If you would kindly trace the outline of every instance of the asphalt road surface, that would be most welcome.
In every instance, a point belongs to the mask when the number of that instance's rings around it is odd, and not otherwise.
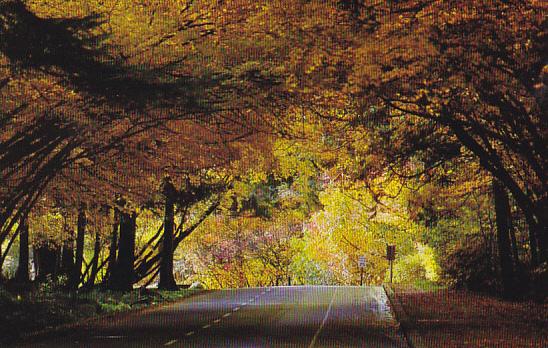
[[[93,322],[74,328],[70,332],[42,342],[27,343],[26,347],[138,347],[349,347],[407,347],[390,310],[388,299],[381,287],[294,286],[290,287],[250,288],[206,292],[165,306],[136,313]]]

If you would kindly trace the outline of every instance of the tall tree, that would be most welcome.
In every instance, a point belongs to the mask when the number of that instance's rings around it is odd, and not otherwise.
[[[15,281],[18,283],[30,283],[29,264],[29,228],[26,219],[21,218],[20,222],[19,229],[19,261],[17,269],[15,276]]]
[[[70,277],[71,273],[74,268],[74,246],[73,248],[74,243],[73,239],[70,237],[64,240],[61,253],[61,265],[60,274]]]
[[[0,3],[0,54],[1,66],[0,91],[3,104],[0,138],[0,179],[8,184],[0,187],[0,243],[5,240],[21,215],[28,213],[41,198],[61,195],[66,206],[75,206],[74,196],[91,203],[107,204],[114,194],[122,194],[139,203],[145,202],[158,183],[149,177],[157,177],[162,165],[174,175],[182,170],[204,169],[213,163],[226,165],[239,154],[233,143],[249,135],[254,126],[244,120],[257,117],[257,113],[248,113],[250,97],[243,103],[233,96],[244,90],[254,91],[238,85],[254,81],[254,76],[235,71],[227,75],[222,65],[214,63],[210,38],[217,34],[218,27],[231,25],[231,19],[222,15],[221,5],[209,1],[153,2],[139,5],[113,0],[102,2],[81,1],[69,4],[59,0],[35,1],[5,0]]]
[[[93,287],[95,283],[99,270],[99,262],[101,250],[101,241],[99,229],[98,228],[95,232],[93,255],[90,266],[91,268],[89,277],[86,282],[86,287]]]
[[[510,226],[509,222],[511,221],[510,210],[510,206],[507,193],[502,185],[494,179],[492,186],[495,206],[496,220],[497,238],[499,262],[503,289],[503,295],[508,298],[514,298],[515,285],[514,280],[515,280],[514,273],[510,241]]]
[[[162,241],[160,267],[160,278],[158,286],[160,289],[173,290],[177,289],[177,285],[174,278],[173,271],[173,262],[174,246],[173,242],[174,234],[174,212],[177,190],[171,181],[171,177],[165,177],[161,187],[164,200],[164,231]]]
[[[69,281],[69,289],[73,290],[77,290],[81,280],[82,269],[84,257],[84,250],[85,234],[87,222],[86,216],[85,205],[81,202],[78,212],[77,226],[76,241],[76,246],[74,267],[71,273]]]
[[[387,117],[399,118],[407,129],[397,127],[406,133],[419,118],[445,129],[470,153],[479,158],[481,165],[488,171],[510,192],[525,215],[531,232],[530,241],[533,264],[547,260],[546,230],[548,225],[546,218],[548,189],[546,177],[547,158],[544,150],[546,142],[546,114],[535,96],[535,85],[546,62],[543,52],[547,50],[545,5],[539,2],[507,1],[484,2],[455,1],[448,4],[441,2],[402,1],[396,4],[390,11],[402,13],[400,17],[385,17],[376,33],[384,40],[395,43],[391,54],[382,57],[373,55],[372,45],[363,45],[360,54],[371,65],[371,69],[356,70],[363,87],[371,86],[377,100],[376,106],[385,107]]]
[[[128,291],[132,289],[135,279],[134,260],[136,229],[136,222],[137,214],[135,211],[131,211],[124,199],[119,199],[118,203],[120,211],[120,219],[119,236],[117,261],[115,266],[109,279],[109,288],[113,290]]]
[[[109,252],[107,262],[108,262],[105,280],[107,284],[110,280],[116,266],[117,260],[118,239],[118,235],[120,226],[120,213],[116,205],[113,209],[113,216],[112,229],[111,233],[110,238]]]
[[[60,253],[60,248],[55,245],[55,243],[48,243],[48,241],[45,241],[33,246],[33,257],[35,268],[36,278],[34,279],[40,282],[46,281],[49,277],[51,279],[57,276],[59,269],[58,264]]]
[[[333,83],[322,94],[349,97],[348,112],[338,113],[329,118],[345,121],[352,127],[366,125],[376,129],[384,147],[392,149],[393,157],[388,159],[409,175],[420,175],[424,168],[413,164],[417,152],[435,154],[440,161],[425,164],[427,168],[443,162],[444,157],[475,156],[482,166],[508,190],[522,211],[529,225],[531,258],[534,266],[548,259],[547,229],[548,193],[546,145],[546,121],[545,98],[539,95],[546,63],[547,42],[546,37],[546,4],[541,1],[434,1],[409,0],[372,3],[354,0],[351,6],[327,6],[341,18],[338,22],[322,21],[321,30],[325,36],[346,34],[346,38],[333,41],[316,40],[317,46],[309,51],[308,61],[321,60],[324,69],[316,69],[301,80],[303,84],[317,79],[328,82],[337,76],[344,86]],[[307,21],[301,20],[292,22],[310,34],[314,29],[301,26]],[[346,59],[339,61],[324,58],[332,53],[339,58],[342,51]]]

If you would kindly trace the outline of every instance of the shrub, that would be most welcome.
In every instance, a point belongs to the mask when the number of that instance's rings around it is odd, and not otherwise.
[[[534,292],[533,294],[536,300],[542,302],[548,300],[548,291],[545,290],[548,289],[548,262],[544,262],[536,268],[531,271],[531,276],[533,283]]]
[[[66,288],[68,281],[68,277],[64,275],[55,277],[51,275],[47,275],[43,281],[38,285],[38,293],[49,294],[54,293],[62,291]]]
[[[122,302],[118,303],[110,303],[106,302],[108,303],[101,303],[99,304],[101,312],[106,313],[114,312],[123,311],[131,309],[131,306],[127,304]]]
[[[398,283],[411,283],[423,281],[436,282],[439,280],[440,268],[436,260],[433,249],[426,245],[417,244],[416,248],[416,252],[412,254],[406,255],[397,261],[394,266],[394,281]]]
[[[445,277],[450,283],[458,288],[464,288],[469,290],[495,293],[499,291],[500,285],[498,278],[497,269],[494,262],[496,255],[493,255],[490,241],[483,238],[477,235],[469,235],[448,248],[446,254],[440,257],[440,261]]]
[[[394,268],[394,282],[399,283],[406,282],[412,282],[418,279],[425,279],[426,273],[422,264],[420,255],[418,253],[414,253],[403,257],[395,263]],[[388,278],[390,273],[387,273]]]
[[[198,282],[195,282],[190,285],[189,289],[194,290],[201,290],[205,289],[205,287],[202,283]]]

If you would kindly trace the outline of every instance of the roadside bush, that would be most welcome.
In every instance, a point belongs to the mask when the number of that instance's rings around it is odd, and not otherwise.
[[[68,277],[64,275],[55,277],[51,275],[47,275],[43,281],[38,284],[38,293],[48,294],[60,292],[64,291],[66,288],[68,280]]]
[[[533,295],[536,300],[540,302],[544,302],[548,301],[548,262],[544,262],[531,272],[532,279],[533,283],[533,291],[534,291]]]
[[[205,289],[205,286],[201,283],[197,281],[193,283],[192,283],[189,288],[189,289],[194,290],[201,290]]]
[[[108,302],[104,303],[99,303],[101,313],[105,313],[123,311],[131,309],[131,305],[121,302],[118,303],[114,302]]]
[[[290,266],[291,273],[295,279],[295,281],[305,284],[318,285],[322,285],[331,284],[335,282],[333,274],[326,267],[322,267],[322,265],[315,261],[307,258],[305,255],[300,254],[295,258]]]
[[[394,268],[394,282],[398,283],[407,282],[413,282],[419,279],[425,279],[426,275],[425,269],[422,265],[421,258],[417,252],[413,254],[407,255],[402,258],[395,263]]]
[[[15,302],[16,302],[16,298],[10,293],[1,287],[0,288],[0,308],[5,308],[5,306],[7,306]]]
[[[500,288],[497,271],[494,261],[496,257],[493,253],[489,241],[477,235],[469,235],[448,248],[446,254],[440,258],[440,264],[443,270],[444,275],[449,284],[458,288],[462,288],[474,291],[478,291],[492,293],[497,293]]]
[[[127,293],[94,290],[76,293],[68,293],[64,291],[56,291],[55,289],[63,285],[63,278],[50,280],[31,291],[19,292],[13,292],[0,286],[0,348],[18,340],[24,335],[39,330],[47,329],[63,324],[74,322],[84,318],[94,317],[100,314],[130,310],[166,301],[175,301],[197,292],[192,290],[166,291],[136,289]]]
[[[433,249],[426,245],[417,244],[416,248],[416,252],[403,257],[396,262],[394,268],[394,281],[398,283],[412,283],[424,281],[432,282],[436,282],[439,280],[440,268],[437,263]]]

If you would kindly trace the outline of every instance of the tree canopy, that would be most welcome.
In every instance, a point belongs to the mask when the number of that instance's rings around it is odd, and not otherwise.
[[[484,258],[485,269],[495,269],[500,276],[493,284],[508,293],[522,273],[538,290],[545,280],[548,259],[547,133],[547,6],[541,1],[464,1],[460,0],[350,1],[120,1],[0,0],[0,20],[0,266],[19,247],[20,263],[29,258],[23,250],[50,244],[54,258],[66,259],[73,288],[97,283],[120,289],[155,281],[157,275],[171,288],[177,277],[206,282],[210,286],[244,286],[291,281],[305,283],[356,283],[358,255],[368,255],[367,280],[378,283],[385,279],[388,265],[384,253],[387,244],[398,244],[397,279],[466,282],[473,276],[461,273],[466,264]]]

